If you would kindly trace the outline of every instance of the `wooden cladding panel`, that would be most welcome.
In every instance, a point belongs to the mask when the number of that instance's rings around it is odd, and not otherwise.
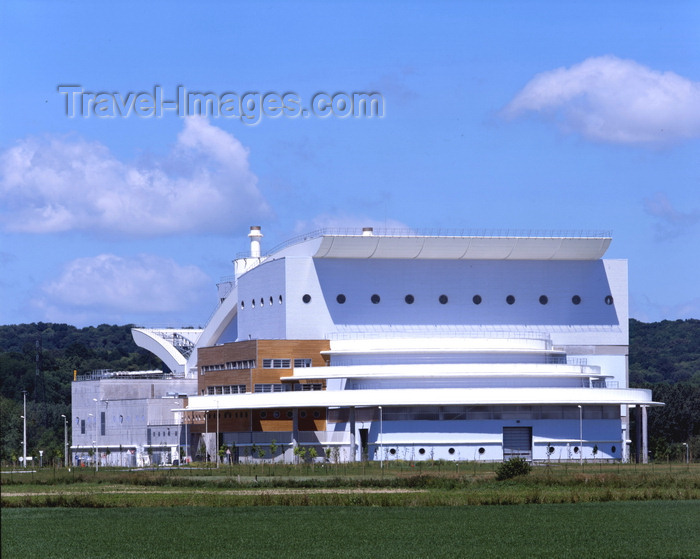
[[[202,348],[198,352],[198,368],[201,373],[202,367],[246,360],[255,360],[256,369],[234,369],[211,371],[198,375],[198,394],[208,394],[208,386],[246,384],[246,392],[254,392],[254,384],[281,383],[281,377],[292,376],[294,359],[311,359],[314,367],[327,366],[326,361],[320,352],[330,350],[330,342],[326,340],[251,340],[249,341],[235,342],[218,346]],[[290,359],[290,369],[263,369],[263,359]],[[300,381],[306,383],[311,381]]]

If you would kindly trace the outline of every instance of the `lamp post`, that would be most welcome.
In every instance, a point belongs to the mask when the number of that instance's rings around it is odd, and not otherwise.
[[[209,410],[206,410],[205,413],[205,465],[208,461],[208,418]]]
[[[61,414],[61,416],[64,420],[64,467],[68,467],[68,451],[67,428],[67,418],[65,414]]]
[[[23,466],[26,470],[27,459],[26,450],[27,445],[26,428],[26,419],[27,415],[26,408],[26,391],[23,391],[23,415],[21,416],[23,420]]]
[[[383,409],[381,405],[377,408],[379,409],[380,427],[380,468],[383,469]]]
[[[579,455],[581,466],[583,463],[583,448],[582,425],[582,406],[578,404],[579,412],[579,434],[580,436]]]
[[[682,444],[685,448],[686,460],[686,464],[689,464],[689,446],[687,442],[683,442]]]
[[[187,459],[189,446],[188,429],[188,419],[190,419],[186,414],[185,417],[185,458],[184,456],[185,463],[187,463]],[[181,458],[181,462],[182,464],[182,460]]]
[[[216,404],[217,408],[216,413],[216,436],[215,453],[216,467],[219,468],[219,403],[217,399]]]
[[[95,403],[95,462],[95,471],[98,472],[99,462],[99,458],[98,435],[98,402],[97,398],[92,398]]]

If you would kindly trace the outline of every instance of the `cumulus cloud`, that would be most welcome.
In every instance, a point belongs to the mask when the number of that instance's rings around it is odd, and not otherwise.
[[[647,214],[657,219],[655,226],[656,236],[658,240],[669,240],[683,235],[700,222],[700,210],[695,210],[688,212],[683,212],[674,207],[665,194],[658,192],[655,196],[644,200],[644,207]]]
[[[181,266],[171,259],[147,254],[127,258],[111,254],[102,254],[94,257],[78,258],[66,264],[59,277],[43,285],[41,289],[42,294],[34,303],[50,321],[66,321],[73,324],[98,321],[133,322],[135,317],[142,320],[149,315],[176,316],[193,306],[202,305],[202,293],[210,293],[212,283],[209,277],[196,266]]]
[[[559,68],[536,75],[503,110],[503,117],[514,118],[527,113],[534,113],[555,121],[565,131],[578,133],[590,140],[626,144],[663,144],[700,136],[700,82],[694,82],[675,73],[656,71],[630,60],[625,60],[612,56],[602,56],[588,59],[569,68]]]
[[[269,216],[269,208],[257,186],[257,178],[249,168],[248,151],[234,136],[212,125],[203,116],[184,119],[184,127],[170,153],[163,158],[153,157],[147,162],[135,163],[121,161],[104,145],[77,137],[30,137],[20,141],[0,155],[0,223],[6,231],[41,233],[50,233],[73,230],[86,230],[125,234],[138,237],[187,232],[226,232],[235,227],[240,220]]]

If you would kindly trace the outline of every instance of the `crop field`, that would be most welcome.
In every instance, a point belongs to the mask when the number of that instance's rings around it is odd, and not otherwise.
[[[647,501],[550,505],[438,507],[193,507],[103,509],[19,508],[2,510],[2,557],[87,557],[95,558],[254,557],[518,557],[697,557],[700,546],[700,504],[696,501]]]
[[[493,465],[427,464],[418,469],[409,465],[379,470],[376,466],[356,465],[325,469],[287,466],[245,466],[139,471],[104,468],[97,473],[86,468],[2,474],[2,557],[84,557],[327,557],[700,557],[700,465],[561,465],[534,468],[531,474],[496,482]]]

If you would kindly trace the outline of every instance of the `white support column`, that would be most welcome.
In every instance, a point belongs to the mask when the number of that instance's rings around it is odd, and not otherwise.
[[[355,413],[355,407],[350,407],[349,410],[350,436],[350,457],[349,462],[356,462],[356,455],[355,432],[356,428]]]
[[[648,442],[647,419],[647,407],[649,406],[642,405],[641,408],[642,435],[642,448],[641,446],[642,454],[642,463],[647,464],[648,462]]]

